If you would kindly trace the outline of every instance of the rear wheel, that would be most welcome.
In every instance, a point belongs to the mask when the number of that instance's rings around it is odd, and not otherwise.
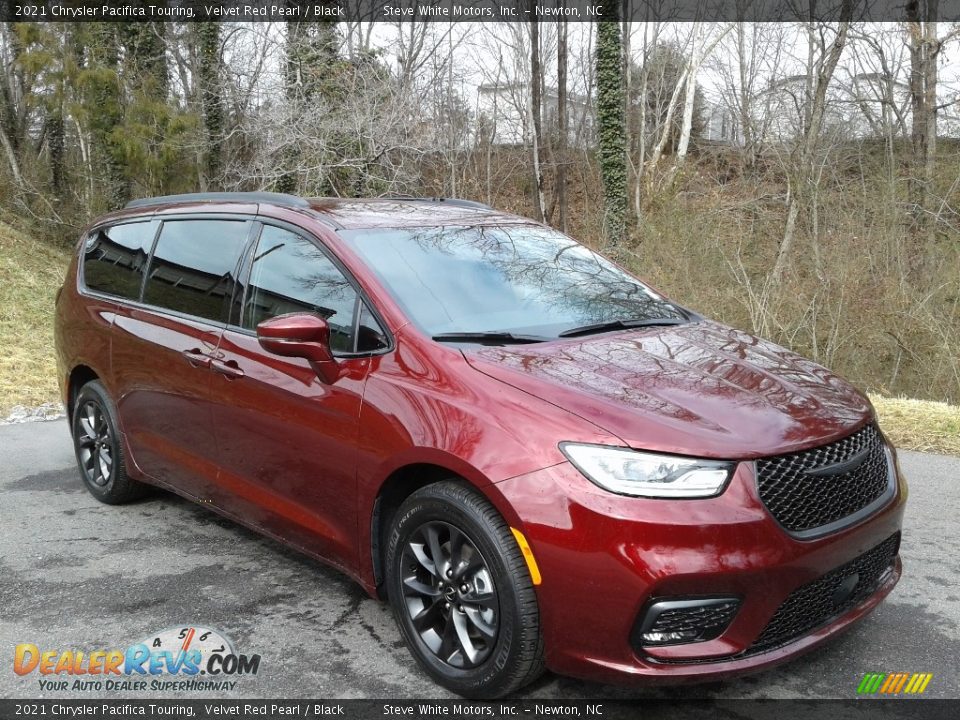
[[[72,415],[72,431],[76,456],[82,479],[89,492],[98,500],[107,504],[121,504],[144,496],[149,491],[148,487],[129,478],[126,473],[124,457],[114,408],[104,387],[99,381],[91,381],[83,386],[77,396]]]
[[[443,482],[420,489],[406,500],[395,515],[387,546],[387,592],[400,630],[417,661],[438,683],[465,697],[497,698],[534,680],[543,671],[543,651],[536,597],[524,559],[505,521],[484,497],[457,482]]]

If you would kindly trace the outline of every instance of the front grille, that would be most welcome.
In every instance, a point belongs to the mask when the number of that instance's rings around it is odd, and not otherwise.
[[[873,594],[879,587],[887,572],[893,567],[899,549],[900,537],[899,531],[865,553],[821,577],[794,590],[780,606],[759,636],[748,648],[738,654],[712,658],[656,659],[656,662],[671,664],[698,664],[742,659],[779,648],[824,625],[842,615]],[[856,573],[856,580],[852,587],[841,592],[841,588]]]
[[[805,451],[756,460],[756,471],[759,496],[774,518],[788,531],[801,536],[816,534],[818,529],[854,515],[882,497],[891,487],[887,456],[882,438],[875,425],[870,424],[852,435],[831,444]]]
[[[794,590],[780,606],[755,642],[741,656],[751,655],[777,648],[797,638],[843,614],[873,594],[879,586],[886,571],[892,567],[899,548],[900,534],[896,533],[880,544],[846,564],[813,581]],[[856,573],[857,579],[850,592],[838,595],[844,582]]]

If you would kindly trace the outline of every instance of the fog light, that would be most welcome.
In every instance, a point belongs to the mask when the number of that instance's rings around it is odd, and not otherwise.
[[[633,645],[637,648],[707,641],[719,637],[728,627],[739,609],[740,599],[732,597],[656,599],[648,603],[637,619],[631,637]]]
[[[696,640],[698,632],[694,631],[683,631],[679,632],[649,632],[641,634],[644,644],[667,644],[688,642]]]

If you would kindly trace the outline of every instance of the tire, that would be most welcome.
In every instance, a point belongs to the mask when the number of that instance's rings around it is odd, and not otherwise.
[[[126,503],[144,496],[149,492],[148,486],[131,479],[127,475],[115,408],[102,384],[95,380],[84,385],[78,393],[73,409],[71,429],[78,466],[84,484],[93,497],[103,503],[113,505]]]
[[[499,698],[535,680],[543,671],[543,643],[536,596],[524,558],[506,522],[486,499],[462,483],[448,481],[427,486],[413,493],[401,506],[392,519],[386,550],[386,581],[388,597],[401,634],[422,668],[440,685],[466,698],[486,699]]]

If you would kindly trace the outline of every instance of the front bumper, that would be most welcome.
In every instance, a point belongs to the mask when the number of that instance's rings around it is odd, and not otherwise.
[[[501,482],[496,486],[529,541],[543,578],[537,590],[549,669],[559,673],[603,682],[643,681],[659,684],[720,679],[773,666],[804,652],[834,636],[871,611],[891,591],[902,573],[899,555],[865,597],[783,645],[758,651],[754,645],[790,593],[850,563],[900,532],[907,488],[896,466],[896,492],[887,505],[855,525],[819,539],[800,541],[785,532],[762,504],[757,493],[752,463],[741,463],[725,492],[720,497],[698,500],[660,500],[617,496],[598,488],[567,463]],[[631,641],[631,632],[641,612],[652,598],[703,597],[740,597],[740,608],[726,630],[715,639],[684,644],[638,648]]]

